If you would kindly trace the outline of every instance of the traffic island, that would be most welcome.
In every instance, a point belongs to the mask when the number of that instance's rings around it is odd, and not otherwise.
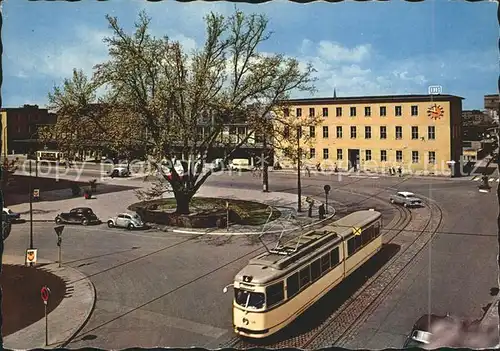
[[[4,264],[2,267],[2,272],[0,280],[2,288],[3,298],[2,304],[3,318],[3,324],[2,329],[4,338],[31,325],[44,318],[45,314],[43,301],[41,299],[41,290],[44,285],[50,288],[50,302],[47,306],[47,313],[51,313],[62,301],[66,293],[66,284],[64,280],[57,276],[51,273],[38,268],[19,265]]]
[[[205,197],[194,197],[190,203],[191,214],[179,214],[175,212],[176,206],[176,202],[175,198],[169,198],[146,201],[141,202],[130,205],[128,209],[138,213],[145,222],[154,224],[174,227],[207,229],[208,228],[226,228],[228,224],[228,219],[230,225],[239,225],[260,226],[278,219],[281,215],[280,209],[259,202],[243,200]]]

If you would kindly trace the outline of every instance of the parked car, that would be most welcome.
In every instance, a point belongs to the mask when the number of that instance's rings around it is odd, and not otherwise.
[[[115,167],[109,172],[109,176],[112,178],[117,177],[126,177],[130,176],[130,172],[127,167]]]
[[[11,224],[12,222],[9,216],[4,212],[2,212],[2,234],[3,240],[7,239],[11,232],[12,225]]]
[[[390,196],[390,202],[394,204],[401,204],[405,207],[416,207],[423,206],[423,201],[416,197],[414,193],[408,192],[403,192],[405,191],[401,192],[397,192],[396,194]]]
[[[247,159],[240,158],[236,158],[232,160],[230,164],[230,169],[232,170],[247,171],[251,171],[253,168],[253,166],[251,166],[249,160]]]
[[[13,211],[7,208],[3,208],[3,214],[5,214],[10,220],[11,221],[16,221],[20,219],[20,214],[18,213],[13,212]]]
[[[55,222],[58,224],[66,223],[71,224],[80,224],[84,225],[93,224],[98,224],[102,223],[94,213],[91,208],[85,207],[77,207],[79,208],[74,208],[70,210],[70,212],[65,213],[61,213],[55,217]]]
[[[130,230],[142,228],[145,228],[145,225],[141,218],[138,214],[134,213],[120,213],[115,217],[109,218],[107,222],[109,228],[118,227],[126,228]]]
[[[403,348],[423,348],[427,345],[432,341],[432,330],[436,323],[440,322],[445,323],[451,323],[455,324],[459,321],[449,315],[441,316],[433,314],[425,314],[417,320],[413,327],[411,332],[406,339],[404,343]]]

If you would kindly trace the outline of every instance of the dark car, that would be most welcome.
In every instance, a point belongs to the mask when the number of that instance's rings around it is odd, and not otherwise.
[[[55,218],[55,222],[58,224],[66,223],[71,224],[80,224],[84,225],[93,224],[99,224],[102,222],[98,218],[93,212],[91,208],[85,207],[80,207],[72,209],[67,213],[61,213]]]
[[[3,214],[8,217],[11,221],[12,222],[20,220],[20,214],[18,213],[16,213],[11,210],[7,208],[3,208]]]
[[[423,348],[430,343],[433,335],[431,332],[434,325],[438,322],[443,322],[456,323],[457,321],[453,318],[448,315],[443,316],[432,314],[426,314],[419,318],[414,325],[410,334],[405,341],[403,348]]]

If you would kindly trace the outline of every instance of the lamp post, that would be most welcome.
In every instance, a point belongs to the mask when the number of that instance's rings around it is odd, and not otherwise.
[[[298,212],[301,212],[301,155],[300,140],[302,128],[301,126],[298,126],[296,130],[296,134],[297,138],[296,140],[297,144],[297,173],[298,201]]]

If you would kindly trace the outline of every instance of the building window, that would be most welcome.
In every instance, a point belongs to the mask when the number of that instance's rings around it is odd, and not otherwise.
[[[350,107],[350,116],[352,117],[356,116],[356,107]]]
[[[323,151],[323,159],[328,159],[329,157],[329,152],[328,148],[324,148]]]
[[[311,138],[314,138],[315,136],[315,126],[310,126],[310,133],[309,133]]]
[[[289,117],[289,108],[284,108],[284,115],[285,117]]]
[[[298,138],[302,138],[302,127],[298,126],[300,127],[297,127],[297,134]]]
[[[336,129],[337,138],[342,138],[343,133],[342,132],[342,128],[341,126],[337,126]]]
[[[401,116],[402,114],[402,107],[400,106],[396,106],[395,109],[395,115],[397,116]]]
[[[336,110],[336,115],[337,117],[341,117],[342,115],[342,107],[337,107]]]
[[[411,127],[412,133],[412,139],[418,139],[418,126],[413,126]]]
[[[232,135],[236,135],[236,127],[230,127],[229,130],[229,134]]]
[[[365,116],[371,116],[371,107],[367,106],[369,107],[365,107]]]
[[[323,117],[328,117],[328,108],[324,107],[322,110],[322,113]]]
[[[310,148],[310,158],[315,158],[315,148]]]
[[[238,127],[238,135],[246,135],[246,128],[244,127]]]
[[[337,160],[342,160],[343,158],[343,150],[341,149],[337,149]]]
[[[296,111],[296,117],[301,117],[302,115],[302,110],[301,108],[297,108]]]
[[[356,130],[356,126],[351,126],[350,129],[351,139],[355,139],[356,137],[357,132]]]
[[[429,151],[429,155],[428,153],[429,159],[429,163],[434,164],[436,163],[436,156],[435,151]]]
[[[385,150],[381,150],[380,159],[382,161],[387,161],[387,151]]]
[[[414,105],[412,106],[411,107],[411,115],[413,116],[417,116],[418,114],[418,106]]]
[[[386,106],[381,106],[380,109],[380,116],[386,116]]]
[[[369,126],[365,126],[365,139],[371,139],[371,127]]]
[[[412,163],[418,163],[419,161],[419,156],[418,151],[412,151]]]
[[[430,140],[434,140],[436,135],[435,134],[435,126],[429,126],[428,129],[428,139]]]
[[[314,117],[315,115],[315,109],[313,108],[309,108],[309,115],[310,117]]]
[[[396,153],[396,162],[401,162],[403,161],[403,157],[402,150],[397,150]]]
[[[365,150],[365,160],[368,161],[372,160],[372,155],[371,150]]]
[[[323,138],[328,138],[329,134],[328,131],[328,126],[323,126]]]
[[[387,130],[386,126],[381,126],[380,129],[380,139],[386,139],[387,137]]]
[[[289,127],[287,126],[285,126],[283,132],[283,134],[285,138],[289,138],[290,134],[289,136],[290,133],[289,132]]]
[[[396,139],[402,139],[402,127],[400,126],[396,126],[395,129]]]

